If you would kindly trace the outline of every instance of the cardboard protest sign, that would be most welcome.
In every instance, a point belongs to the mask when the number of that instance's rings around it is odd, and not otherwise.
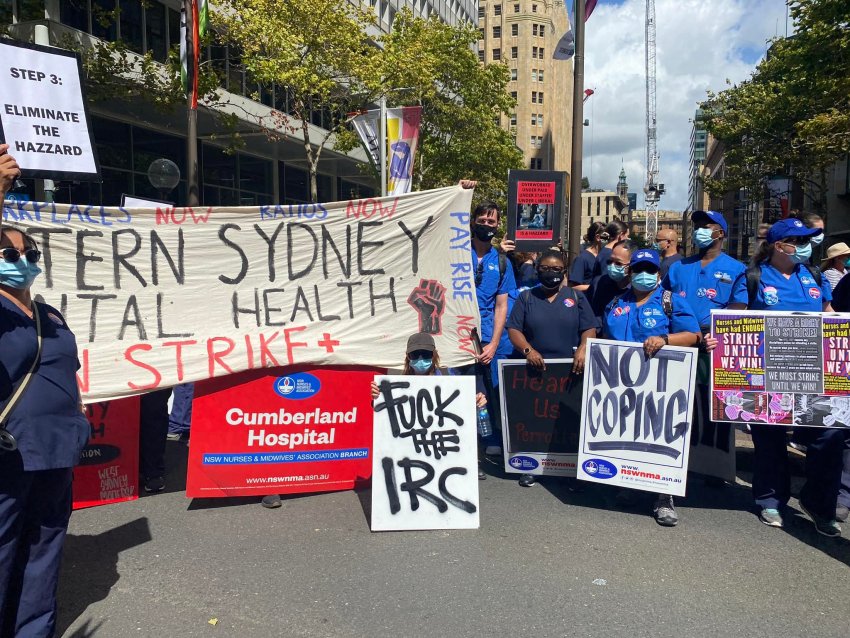
[[[138,499],[139,451],[139,397],[131,397],[115,401],[90,404],[86,408],[86,415],[91,426],[91,433],[88,445],[82,451],[80,463],[74,469],[73,496],[73,507],[76,509]]]
[[[665,494],[684,496],[690,447],[690,428],[696,374],[697,350],[666,345],[651,358],[647,358],[641,344],[591,339],[588,344],[584,383],[584,401],[582,411],[578,479]]]
[[[758,422],[790,426],[850,427],[850,314],[738,311],[714,311],[712,315],[712,331],[719,343],[713,353],[711,383],[711,418],[716,421],[742,423]]]
[[[479,322],[470,254],[470,208],[472,191],[455,187],[394,197],[324,204],[279,205],[244,208],[183,208],[133,209],[25,203],[4,206],[5,223],[16,222],[39,242],[43,271],[32,291],[61,310],[77,337],[81,359],[80,384],[85,402],[99,401],[253,369],[298,365],[371,365],[382,368],[401,368],[408,336],[421,331],[433,335],[444,365],[453,367],[471,363],[474,351],[469,333]]]
[[[381,391],[374,404],[371,531],[479,528],[475,378],[454,376],[382,376],[375,378]]]
[[[365,368],[300,367],[257,371],[206,381],[196,385],[193,407],[186,496],[203,498],[330,491],[353,489],[357,482],[368,480],[371,470],[372,414],[370,384],[377,370]]]
[[[516,241],[517,251],[533,251],[546,249],[558,243],[561,238],[561,230],[565,209],[566,185],[566,172],[548,171],[513,170],[509,172],[508,185],[507,237]]]
[[[499,379],[505,471],[511,473],[576,477],[583,382],[581,377],[572,374],[573,359],[546,359],[546,370],[538,371],[528,366],[525,360],[499,360]]]
[[[43,177],[55,179],[98,179],[99,167],[84,98],[79,57],[75,53],[61,49],[2,39],[0,43],[0,59],[4,60],[0,77],[0,139],[10,146],[9,153],[13,155],[26,177]]]

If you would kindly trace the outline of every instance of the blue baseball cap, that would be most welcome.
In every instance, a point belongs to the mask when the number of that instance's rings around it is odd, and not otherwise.
[[[661,261],[657,251],[650,249],[639,249],[631,256],[630,266],[634,266],[640,263],[651,263],[660,269]]]
[[[767,234],[767,242],[772,243],[790,237],[812,237],[820,234],[824,231],[819,228],[810,228],[804,225],[803,222],[795,218],[787,218],[778,221],[771,226]]]
[[[716,211],[703,211],[700,210],[692,212],[691,216],[691,221],[695,223],[700,222],[706,222],[720,225],[725,234],[728,234],[728,227],[725,219],[721,213]]]

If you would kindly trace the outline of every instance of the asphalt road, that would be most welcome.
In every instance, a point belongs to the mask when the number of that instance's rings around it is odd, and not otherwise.
[[[282,509],[265,510],[254,500],[187,500],[182,493],[182,445],[170,442],[169,492],[133,502],[80,511],[72,517],[60,588],[60,637],[315,637],[616,636],[819,636],[850,637],[850,539],[824,539],[799,512],[788,516],[785,531],[762,526],[751,509],[746,470],[750,463],[750,450],[739,449],[739,483],[725,488],[710,488],[692,479],[687,498],[680,500],[680,526],[661,529],[649,515],[650,498],[630,509],[618,508],[611,488],[588,484],[583,494],[568,493],[562,481],[550,480],[526,490],[490,465],[491,476],[481,484],[481,529],[477,531],[370,533],[368,519],[369,493],[346,492],[286,498]]]

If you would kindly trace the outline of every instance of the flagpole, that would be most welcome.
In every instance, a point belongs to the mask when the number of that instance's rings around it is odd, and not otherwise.
[[[581,209],[583,134],[584,53],[585,27],[585,0],[574,0],[574,21],[573,28],[575,40],[572,135],[569,212],[568,251],[571,262],[578,257],[581,247]]]
[[[381,146],[379,155],[380,167],[381,189],[381,197],[387,197],[387,116],[386,97],[381,95],[380,102],[380,121],[379,125]]]
[[[199,49],[197,45],[198,31],[198,17],[196,0],[184,0],[187,24],[186,35],[186,50],[191,59],[188,65],[190,75],[188,84],[187,105],[187,131],[186,150],[187,194],[186,205],[192,207],[200,206],[199,191],[199,179],[197,141],[197,105],[196,101],[198,62],[197,57]]]

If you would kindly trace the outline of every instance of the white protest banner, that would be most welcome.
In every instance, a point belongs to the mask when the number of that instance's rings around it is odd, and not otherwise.
[[[401,368],[408,336],[419,331],[433,334],[444,366],[470,364],[474,352],[469,333],[479,322],[470,255],[469,217],[472,192],[457,186],[390,198],[319,204],[282,205],[245,208],[186,208],[136,209],[33,203],[5,204],[4,219],[29,232],[40,245],[43,272],[32,289],[63,314],[77,337],[81,367],[79,379],[85,401],[99,401],[256,368],[309,364],[368,365],[384,368]]]
[[[381,391],[374,405],[371,531],[439,529],[475,529],[479,528],[477,463],[476,394],[474,377],[442,376],[383,376],[375,377]]]
[[[641,344],[613,341],[589,339],[584,382],[584,398],[578,464],[578,479],[665,494],[684,496],[685,492],[690,444],[690,429],[698,353],[696,349],[671,346],[665,346],[651,358],[647,358]]]
[[[14,156],[25,177],[44,177],[54,179],[98,179],[99,167],[86,111],[81,80],[81,68],[78,56],[72,52],[56,48],[0,39],[0,57],[3,61],[0,78],[0,138],[10,146],[9,153]]]

